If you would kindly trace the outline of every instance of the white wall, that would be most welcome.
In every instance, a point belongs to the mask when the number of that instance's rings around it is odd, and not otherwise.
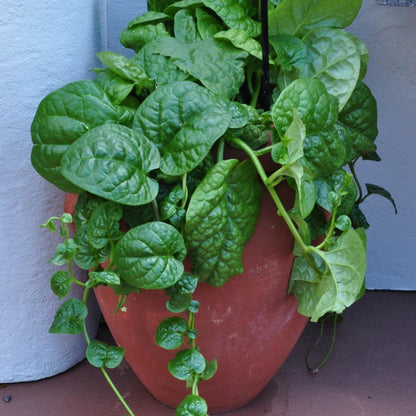
[[[369,288],[416,289],[416,257],[414,253],[416,242],[416,218],[415,214],[416,200],[416,45],[416,7],[394,7],[377,5],[375,0],[364,0],[363,8],[350,30],[366,42],[370,55],[370,63],[366,80],[378,102],[379,137],[377,138],[378,152],[382,158],[382,162],[363,162],[359,170],[364,182],[375,183],[387,188],[395,198],[399,212],[396,216],[389,202],[377,196],[370,197],[363,205],[363,209],[367,214],[371,226],[368,235],[368,263],[367,282]]]
[[[83,358],[85,349],[82,337],[48,334],[48,329],[60,300],[49,290],[49,278],[56,269],[47,263],[53,254],[55,238],[38,226],[53,215],[61,214],[64,195],[38,176],[30,164],[31,141],[30,136],[30,125],[39,101],[49,92],[71,81],[86,77],[90,68],[97,65],[94,57],[99,41],[97,1],[74,0],[67,2],[56,0],[3,0],[0,17],[0,132],[0,198],[1,202],[0,221],[0,351],[1,358],[0,382],[24,381],[48,376],[63,371]],[[98,313],[92,315],[97,322]]]

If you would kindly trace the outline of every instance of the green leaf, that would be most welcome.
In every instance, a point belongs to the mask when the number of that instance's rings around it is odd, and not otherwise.
[[[341,215],[339,216],[338,216],[335,222],[335,226],[338,230],[345,231],[349,230],[351,228],[352,222],[350,218],[346,215]]]
[[[214,38],[218,39],[222,39],[229,40],[235,48],[241,49],[260,60],[262,59],[262,48],[260,43],[248,35],[245,31],[237,29],[230,29],[226,31],[220,31],[215,33]]]
[[[92,340],[87,347],[86,353],[86,357],[89,363],[95,367],[99,368],[104,367],[111,369],[116,368],[121,362],[123,358],[125,349],[121,347],[111,346],[104,343],[96,340]]]
[[[71,281],[66,271],[57,271],[51,278],[51,283],[50,281],[52,291],[56,295],[61,299],[68,295],[69,292],[71,287]]]
[[[214,37],[214,35],[220,31],[224,28],[222,24],[218,18],[202,8],[198,7],[196,8],[197,26],[199,35],[201,39],[204,39]]]
[[[155,342],[161,347],[168,350],[173,350],[181,347],[184,340],[184,336],[187,332],[188,328],[187,322],[183,318],[176,316],[167,318],[160,323],[157,328],[155,336]]]
[[[106,93],[111,99],[114,104],[119,104],[129,96],[132,91],[134,87],[134,82],[126,79],[118,75],[112,71],[108,69],[100,72],[95,81]]]
[[[62,159],[61,173],[69,180],[81,188],[102,197],[121,204],[132,205],[142,205],[152,201],[158,193],[158,183],[148,175],[150,171],[158,168],[160,158],[157,148],[143,136],[133,130],[123,126],[111,124],[106,124],[95,128],[86,133],[67,149]]]
[[[206,401],[201,397],[197,395],[188,395],[178,406],[175,412],[175,416],[207,416],[208,407]]]
[[[87,231],[89,239],[89,243],[94,247],[98,249],[105,247],[112,240],[120,239],[122,234],[119,229],[119,222],[123,214],[123,210],[120,205],[111,201],[106,201],[99,205],[92,213],[88,223]]]
[[[315,180],[315,184],[317,193],[317,203],[323,208],[329,212],[332,212],[332,205],[329,198],[330,193],[333,192],[341,196],[341,202],[337,209],[337,215],[349,214],[354,206],[358,193],[357,188],[349,173],[342,169],[338,169],[329,175],[318,178]]]
[[[179,313],[184,311],[188,309],[191,303],[192,299],[192,295],[188,293],[173,293],[170,298],[166,304],[167,309],[171,312],[174,313]]]
[[[338,135],[337,130],[333,127],[331,127],[318,133],[312,134],[307,136],[304,143],[304,163],[307,168],[315,178],[329,174],[344,165],[346,156],[346,149],[344,143]]]
[[[361,80],[365,77],[367,70],[369,59],[369,55],[368,50],[365,44],[358,38],[354,35],[348,32],[344,32],[354,43],[360,56],[360,72],[359,79]]]
[[[354,91],[349,100],[342,111],[339,116],[339,121],[346,130],[351,139],[355,156],[368,155],[372,154],[376,149],[376,145],[373,143],[376,138],[378,133],[377,124],[377,103],[368,86],[361,81],[358,82]]]
[[[182,81],[188,79],[189,75],[177,67],[171,59],[158,53],[159,48],[159,44],[156,40],[155,42],[145,45],[133,59],[133,60],[139,64],[158,85],[171,83],[177,81]]]
[[[160,86],[142,103],[136,114],[134,128],[139,132],[143,134],[159,148],[161,156],[161,169],[163,173],[174,176],[179,176],[196,168],[208,154],[216,140],[224,134],[230,124],[231,115],[224,106],[224,101],[219,97],[215,97],[203,88],[194,83],[185,81]]]
[[[235,48],[227,42],[210,38],[189,43],[182,42],[174,38],[167,38],[160,42],[159,51],[160,54],[171,58],[172,62],[183,71],[202,83],[207,89],[217,94],[229,99],[233,98],[239,91],[245,79],[244,68],[244,60],[247,56],[246,52]]]
[[[174,359],[170,360],[168,364],[168,368],[171,374],[176,378],[180,380],[187,380],[191,378],[197,374],[202,374],[206,366],[206,362],[204,356],[199,352],[195,349],[186,349],[178,352]]]
[[[77,230],[74,236],[74,240],[78,247],[74,260],[78,267],[87,270],[94,268],[107,261],[110,255],[110,246],[106,246],[100,249],[93,247],[90,243],[88,233],[88,226],[86,223],[79,226],[77,226]]]
[[[306,61],[307,57],[307,52],[305,44],[299,39],[293,36],[287,35],[276,35],[269,38],[269,41],[275,51],[277,55],[277,61],[282,67],[284,71],[290,71],[294,68],[299,69],[303,67]]]
[[[322,251],[315,248],[313,252],[317,259],[319,272],[309,264],[303,256],[295,259],[291,277],[290,292],[294,293],[299,303],[298,311],[302,314],[308,316],[315,322],[328,312],[342,313],[344,309],[354,303],[361,294],[366,268],[366,254],[361,235],[351,228],[336,239],[334,244],[329,251]]]
[[[127,232],[119,242],[115,249],[115,264],[117,272],[122,278],[135,287],[143,289],[163,289],[172,285],[180,279],[184,270],[183,261],[186,255],[186,248],[181,234],[172,226],[168,224],[160,222],[151,222],[139,226]]]
[[[101,284],[116,285],[120,285],[121,281],[120,282],[120,278],[115,272],[109,271],[102,271],[100,272],[89,272],[89,279],[87,283],[88,288],[89,287],[95,287]]]
[[[342,29],[319,28],[312,31],[308,34],[304,40],[307,50],[307,62],[300,70],[300,77],[305,78],[315,78],[320,80],[325,84],[327,91],[338,99],[340,111],[344,107],[353,92],[360,75],[360,56],[354,42],[348,37]]]
[[[59,308],[56,314],[52,324],[49,330],[50,333],[77,334],[82,332],[83,330],[84,321],[87,316],[88,312],[86,305],[78,299],[70,298],[63,303]]]
[[[334,124],[337,118],[338,111],[338,107],[334,105],[334,101],[328,93],[324,84],[319,79],[298,79],[289,84],[281,93],[272,108],[272,118],[275,126],[278,131],[280,136],[284,136],[293,119],[293,109],[297,109],[299,115],[306,128],[307,134],[318,132],[328,126]]]
[[[365,185],[369,196],[373,194],[381,196],[389,200],[392,204],[394,208],[395,213],[397,214],[398,212],[396,204],[390,192],[389,192],[385,189],[377,185],[366,183]]]
[[[110,100],[102,89],[92,81],[85,80],[69,84],[51,93],[42,100],[38,108],[31,126],[31,132],[33,144],[31,159],[33,166],[41,176],[66,192],[81,193],[81,189],[67,180],[61,173],[61,159],[68,147],[89,130],[104,123],[112,122],[117,123],[121,116],[120,110]]]
[[[194,272],[199,276],[200,280],[205,281],[213,286],[221,286],[232,276],[239,274],[243,272],[241,256],[245,244],[249,239],[256,225],[259,212],[262,190],[257,180],[255,168],[248,161],[237,165],[237,160],[232,159],[217,163],[207,174],[193,194],[188,207],[185,228],[185,237]]]
[[[204,380],[208,380],[212,378],[215,374],[217,370],[218,366],[217,360],[215,359],[214,358],[211,362],[206,361],[206,366],[204,371],[201,376],[201,379]]]
[[[190,43],[195,41],[198,39],[197,32],[197,26],[195,17],[193,13],[188,9],[182,9],[175,14],[174,19],[174,30],[175,38],[186,43]]]
[[[57,244],[55,253],[53,257],[48,262],[59,266],[65,264],[69,262],[73,259],[76,254],[78,249],[78,245],[74,241],[73,239],[68,239],[65,243],[61,243]]]
[[[353,21],[361,8],[362,0],[283,0],[280,5],[269,13],[269,23],[271,35],[282,33],[302,37],[311,30],[317,27],[328,27],[343,28],[349,26]]]
[[[248,16],[247,11],[241,3],[241,1],[229,0],[203,0],[203,4],[214,11],[224,22],[229,28],[241,30],[246,32],[249,37],[257,37],[261,31],[260,24]]]
[[[105,51],[97,53],[97,56],[103,64],[107,66],[113,72],[121,77],[134,82],[138,86],[151,90],[155,89],[154,88],[154,83],[148,76],[143,69],[131,60],[118,53],[109,51]]]

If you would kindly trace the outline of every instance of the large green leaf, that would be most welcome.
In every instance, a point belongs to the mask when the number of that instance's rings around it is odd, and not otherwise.
[[[274,124],[282,138],[293,120],[293,110],[297,109],[299,115],[306,128],[307,134],[318,132],[328,126],[332,125],[336,121],[338,112],[338,105],[334,99],[328,93],[323,83],[317,79],[297,79],[287,86],[278,97],[272,109],[272,116]]]
[[[181,175],[192,170],[199,165],[208,154],[216,140],[224,134],[230,124],[232,115],[225,106],[224,100],[211,94],[203,88],[194,83],[185,81],[160,86],[144,101],[137,111],[134,123],[134,128],[143,134],[159,148],[161,156],[161,171],[169,175]]]
[[[362,0],[283,0],[280,5],[269,13],[270,35],[280,34],[287,34],[302,37],[311,30],[317,27],[326,27],[343,28],[349,26],[355,18],[362,5]]]
[[[92,81],[84,80],[69,84],[47,95],[40,103],[31,126],[33,146],[31,158],[33,165],[40,175],[66,192],[81,192],[80,188],[76,186],[63,177],[60,171],[61,158],[67,148],[87,131],[104,123],[112,122],[117,123],[122,115],[120,109],[113,104],[101,88]]]
[[[354,151],[354,156],[360,156],[370,154],[376,150],[376,146],[374,143],[378,133],[377,124],[377,105],[375,99],[367,85],[360,81],[358,82],[354,91],[349,100],[342,111],[339,116],[339,123],[346,128],[347,133],[351,138]]]
[[[245,78],[244,69],[244,60],[248,55],[246,52],[236,48],[227,42],[210,38],[189,43],[182,42],[174,38],[168,38],[160,41],[159,52],[160,54],[171,58],[172,62],[182,70],[201,82],[206,88],[215,93],[230,99],[237,94]]]
[[[203,0],[203,4],[213,10],[224,22],[229,28],[243,30],[251,37],[257,37],[260,33],[260,24],[248,16],[247,10],[242,1],[228,0]]]
[[[115,253],[115,263],[116,269],[120,276],[130,284],[138,288],[145,289],[164,289],[176,283],[182,276],[184,270],[183,261],[186,255],[186,248],[181,234],[171,225],[161,222],[151,222],[136,227],[126,233],[116,246]]]
[[[290,290],[296,297],[299,303],[298,311],[302,314],[311,317],[312,321],[316,321],[328,312],[342,313],[344,309],[354,303],[361,294],[364,281],[366,266],[366,252],[363,241],[358,232],[353,229],[349,229],[338,238],[333,246],[327,252],[313,248],[315,268],[303,257],[296,257],[292,271]]]
[[[132,205],[143,205],[153,200],[158,192],[158,185],[156,181],[148,176],[149,172],[159,167],[159,154],[156,147],[142,135],[124,126],[109,124],[105,124],[89,131],[68,148],[63,157],[61,171],[66,178],[81,188],[94,194],[121,204]]]
[[[248,35],[245,31],[237,29],[230,29],[226,31],[219,31],[213,36],[217,39],[225,39],[230,41],[235,47],[243,50],[260,60],[262,59],[262,48],[260,43],[256,40],[248,36]]]
[[[307,50],[307,58],[306,63],[300,70],[300,76],[307,78],[316,78],[320,80],[325,84],[327,91],[338,99],[339,103],[339,110],[343,108],[353,92],[360,75],[360,54],[355,44],[345,32],[341,29],[319,28],[310,32],[304,40]]]
[[[237,165],[237,160],[232,159],[217,163],[207,174],[192,196],[187,213],[185,228],[185,236],[194,272],[203,280],[213,286],[221,286],[232,276],[242,273],[243,269],[241,258],[244,246],[254,230],[258,218],[262,191],[256,177],[256,172],[251,163],[247,162]]]

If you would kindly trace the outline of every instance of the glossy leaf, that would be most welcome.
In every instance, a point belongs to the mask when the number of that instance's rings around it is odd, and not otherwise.
[[[232,159],[217,163],[207,174],[192,196],[187,213],[185,228],[185,235],[194,273],[198,275],[200,279],[214,286],[222,286],[230,277],[243,272],[241,256],[244,246],[254,230],[258,217],[262,190],[256,178],[256,171],[249,161],[238,165],[237,160]]]
[[[174,17],[174,32],[175,38],[186,43],[190,43],[195,41],[198,39],[197,26],[195,17],[193,13],[188,9],[184,9],[177,12]]]
[[[105,247],[112,240],[120,239],[122,234],[119,229],[119,222],[123,214],[122,207],[118,204],[111,201],[107,201],[99,205],[92,213],[88,223],[87,231],[89,239],[89,243],[94,247],[98,249]]]
[[[394,210],[397,215],[398,212],[397,207],[395,201],[392,196],[390,192],[389,192],[385,189],[377,185],[366,183],[365,185],[368,193],[369,195],[373,195],[372,194],[381,196],[387,199],[392,203]]]
[[[207,404],[205,400],[201,397],[197,395],[188,395],[178,406],[175,412],[175,416],[208,416],[207,412],[208,410]]]
[[[284,136],[293,119],[293,109],[297,109],[299,115],[306,128],[307,134],[317,132],[330,125],[334,124],[337,118],[338,108],[331,97],[328,93],[324,84],[319,79],[299,79],[294,81],[285,88],[279,96],[272,108],[272,116],[274,124],[281,137]]]
[[[124,354],[124,348],[115,346],[111,346],[104,343],[96,340],[92,340],[87,347],[86,353],[86,357],[89,363],[95,367],[99,368],[104,367],[111,369],[116,368],[121,362],[123,358]]]
[[[248,36],[255,37],[260,34],[260,24],[248,16],[242,1],[228,0],[203,0],[203,4],[213,10],[224,22],[229,28],[241,30],[247,33]]]
[[[143,205],[153,200],[158,192],[158,183],[147,174],[158,167],[160,158],[157,148],[147,139],[133,130],[123,126],[110,124],[105,124],[87,132],[75,143],[67,149],[62,159],[62,173],[66,178],[80,187],[94,194],[121,204],[132,205]]]
[[[244,81],[244,60],[248,54],[244,51],[235,48],[227,42],[210,38],[189,43],[182,42],[174,38],[169,38],[160,42],[159,53],[170,58],[175,65],[183,71],[202,83],[207,89],[226,98],[230,99],[238,93],[241,86]]]
[[[175,357],[168,364],[168,368],[171,374],[176,378],[180,380],[187,380],[197,374],[202,374],[205,369],[206,365],[205,359],[202,354],[195,349],[186,349],[178,352]]]
[[[222,23],[217,16],[213,15],[206,10],[200,7],[196,8],[197,26],[199,35],[201,39],[212,38],[218,32],[219,32],[225,28]]]
[[[221,98],[213,96],[205,89],[193,83],[184,81],[160,86],[143,102],[136,114],[134,128],[156,144],[160,151],[161,157],[161,170],[166,174],[174,176],[181,175],[192,170],[199,165],[208,154],[216,140],[225,133],[231,121],[231,115],[224,106],[224,102]]]
[[[122,278],[135,287],[143,289],[162,289],[170,286],[176,283],[181,277],[184,270],[183,261],[186,255],[186,248],[181,234],[172,226],[168,224],[160,222],[151,222],[139,226],[127,232],[119,242],[116,247],[115,252],[115,264],[117,272]]]
[[[166,302],[166,307],[170,312],[175,313],[179,313],[184,311],[188,309],[191,304],[192,300],[192,295],[188,293],[173,293],[167,303]]]
[[[134,87],[134,82],[124,78],[118,75],[112,71],[107,69],[101,72],[100,72],[95,81],[105,92],[111,99],[114,104],[119,104],[128,97],[128,96],[132,91]]]
[[[351,139],[355,157],[373,153],[376,149],[374,142],[378,134],[377,123],[377,106],[376,101],[369,88],[362,82],[358,82],[352,95],[339,116],[339,122],[346,130]]]
[[[157,330],[155,336],[155,340],[158,345],[163,348],[169,350],[173,350],[181,347],[184,340],[184,336],[187,332],[188,328],[187,322],[183,318],[176,316],[167,318],[158,325]]]
[[[344,165],[346,156],[346,149],[344,143],[337,134],[337,130],[332,127],[315,134],[309,135],[305,138],[304,147],[304,161],[305,165],[311,173],[314,178],[329,174]]]
[[[88,234],[88,226],[86,222],[80,226],[77,225],[77,230],[74,236],[74,240],[78,247],[74,260],[77,266],[85,270],[88,270],[96,267],[108,260],[110,253],[110,247],[106,246],[100,249],[95,248],[90,244],[90,240]]]
[[[99,272],[89,272],[89,279],[87,283],[88,288],[89,287],[95,287],[101,284],[112,285],[120,285],[121,282],[119,277],[115,272],[109,271],[101,271]]]
[[[99,86],[91,81],[85,80],[69,84],[49,94],[43,99],[38,108],[31,126],[31,130],[33,145],[31,160],[34,167],[40,175],[64,191],[78,193],[82,191],[79,187],[73,184],[62,175],[60,169],[62,156],[69,146],[89,130],[104,123],[117,122],[121,116],[120,109],[114,105]]]
[[[292,272],[290,290],[296,297],[299,303],[298,309],[300,313],[311,317],[312,321],[316,321],[328,312],[342,313],[344,309],[354,303],[361,293],[366,269],[366,253],[360,234],[353,229],[349,229],[338,238],[329,251],[314,250],[315,255],[321,263],[319,273],[302,257],[296,258]]]
[[[262,48],[260,43],[254,39],[250,37],[245,31],[237,29],[230,29],[226,31],[220,31],[215,34],[213,38],[220,39],[224,39],[228,40],[232,43],[235,48],[241,49],[260,60],[262,59]]]
[[[212,378],[215,374],[217,370],[218,366],[217,360],[215,359],[211,360],[213,361],[206,361],[206,366],[204,371],[201,376],[201,379],[204,380],[208,380]]]
[[[84,303],[77,299],[71,298],[63,303],[59,308],[55,316],[52,324],[49,330],[50,333],[77,334],[83,332],[83,324],[84,320],[87,316],[88,312],[87,308]]]
[[[327,91],[338,99],[340,111],[344,107],[353,92],[360,75],[360,55],[354,42],[348,37],[342,29],[319,28],[310,32],[304,40],[307,50],[307,59],[306,63],[300,70],[300,77],[309,78],[315,78],[321,80],[325,85]]]
[[[161,84],[170,83],[177,81],[182,81],[187,79],[190,76],[175,65],[169,58],[158,53],[159,47],[157,41],[153,43],[146,44],[132,60],[136,62],[141,66],[142,66],[148,75],[155,80],[156,84],[161,85]]]
[[[318,178],[315,180],[315,184],[317,193],[317,203],[323,208],[329,212],[332,212],[332,206],[329,199],[329,195],[331,192],[335,192],[341,196],[341,202],[337,209],[337,215],[349,214],[354,206],[358,193],[357,188],[350,174],[348,174],[344,169],[338,169],[329,175]]]
[[[276,8],[269,13],[270,34],[287,34],[302,37],[311,30],[317,27],[328,27],[343,28],[349,26],[355,18],[361,7],[362,0],[283,0]]]
[[[134,82],[138,86],[152,90],[154,87],[154,83],[148,76],[143,69],[131,60],[118,53],[109,51],[105,51],[97,53],[97,57],[101,60],[101,62],[109,68],[113,72],[121,77]]]
[[[307,52],[305,44],[299,39],[293,36],[287,35],[277,35],[270,37],[269,41],[277,55],[277,61],[282,67],[284,71],[290,71],[294,68],[299,69],[303,67],[306,61],[307,57]]]
[[[57,271],[51,278],[51,283],[50,281],[52,291],[56,295],[61,299],[62,299],[66,296],[67,296],[71,288],[71,281],[67,272],[65,271]]]

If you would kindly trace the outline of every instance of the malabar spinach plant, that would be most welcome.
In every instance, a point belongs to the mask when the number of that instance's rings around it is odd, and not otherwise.
[[[161,323],[155,336],[161,348],[181,349],[167,367],[174,377],[185,381],[191,392],[176,409],[176,416],[207,415],[207,405],[198,392],[198,383],[215,375],[216,361],[208,362],[198,350],[197,324],[198,300],[192,297],[199,280],[214,286],[224,285],[230,278],[243,272],[241,254],[257,223],[262,192],[268,192],[295,239],[294,260],[289,289],[297,298],[300,312],[315,321],[329,313],[340,313],[363,295],[366,264],[366,220],[359,205],[370,193],[392,198],[383,188],[368,183],[366,194],[357,178],[355,166],[359,160],[381,160],[376,152],[377,120],[376,102],[364,80],[369,55],[363,42],[344,29],[356,18],[362,0],[179,0],[148,1],[148,11],[134,19],[121,34],[121,43],[135,52],[131,58],[109,51],[97,53],[104,67],[96,70],[96,79],[73,82],[47,95],[40,104],[31,128],[33,142],[32,163],[39,174],[65,192],[80,194],[74,218],[66,214],[51,219],[45,224],[52,232],[59,222],[63,237],[51,262],[68,268],[52,275],[51,288],[61,299],[66,297],[73,283],[86,288],[83,300],[67,299],[58,311],[50,332],[84,333],[88,345],[86,358],[103,372],[129,413],[133,414],[105,372],[120,363],[124,350],[89,339],[85,324],[87,296],[92,287],[108,285],[120,296],[119,309],[130,292],[163,288],[170,297],[166,307],[173,313],[185,312],[187,317],[172,316]],[[293,190],[295,202],[288,210],[279,198],[279,185],[285,181]],[[223,156],[226,147],[237,148],[247,156],[243,161]],[[72,271],[73,263],[89,272],[87,282],[78,281]],[[188,256],[193,268],[185,272],[183,260]],[[74,221],[76,232],[71,238],[67,224]],[[267,157],[274,163],[262,163]]]

